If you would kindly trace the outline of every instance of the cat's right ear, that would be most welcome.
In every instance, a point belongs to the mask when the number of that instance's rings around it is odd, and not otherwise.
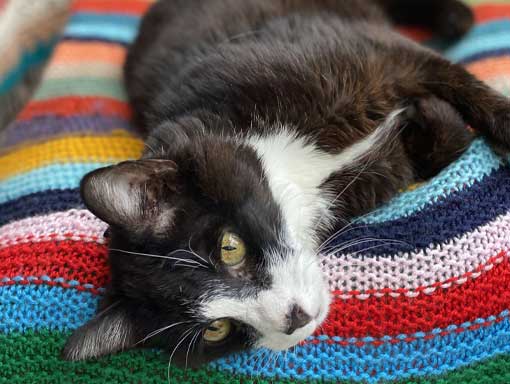
[[[82,197],[88,209],[98,217],[112,226],[133,229],[144,228],[147,224],[154,228],[169,226],[173,217],[172,208],[168,203],[168,199],[176,192],[177,184],[177,167],[174,161],[162,159],[142,159],[133,161],[128,161],[96,170],[86,175],[81,183],[80,189]]]

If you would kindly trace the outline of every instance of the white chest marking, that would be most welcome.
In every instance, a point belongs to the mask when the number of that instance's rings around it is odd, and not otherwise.
[[[262,161],[265,173],[274,198],[281,208],[288,234],[295,244],[301,247],[316,240],[314,230],[319,219],[322,226],[330,226],[332,218],[328,212],[332,202],[336,197],[334,192],[321,190],[320,186],[334,173],[354,164],[359,163],[378,147],[394,137],[390,134],[394,131],[398,115],[403,111],[397,110],[390,114],[383,124],[366,137],[347,148],[340,153],[335,155],[328,154],[303,138],[299,138],[293,133],[284,127],[275,133],[267,136],[253,136],[248,139],[248,144],[254,148]]]

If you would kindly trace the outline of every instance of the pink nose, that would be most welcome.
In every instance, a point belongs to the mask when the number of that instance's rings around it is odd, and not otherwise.
[[[290,335],[296,330],[303,327],[309,323],[313,318],[303,310],[299,305],[295,304],[292,307],[288,315],[286,316],[288,320],[288,327],[285,333]]]

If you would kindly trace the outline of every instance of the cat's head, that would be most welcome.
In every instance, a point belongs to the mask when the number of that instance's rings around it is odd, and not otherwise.
[[[253,149],[235,142],[203,135],[190,140],[186,137],[176,137],[174,132],[171,148],[163,146],[158,152],[150,151],[140,160],[126,162],[94,171],[84,178],[81,185],[82,198],[92,212],[111,226],[108,231],[110,252],[111,281],[96,317],[74,332],[63,351],[64,357],[71,360],[87,359],[135,347],[161,347],[174,354],[173,361],[192,366],[245,348],[260,347],[282,350],[295,345],[313,333],[326,317],[330,301],[329,291],[312,244],[304,244],[296,239],[279,205],[275,200],[260,161]]]

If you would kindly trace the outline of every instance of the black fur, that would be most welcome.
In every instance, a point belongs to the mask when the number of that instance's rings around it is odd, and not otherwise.
[[[373,131],[394,109],[407,108],[401,118],[399,134],[376,153],[361,175],[356,167],[333,174],[322,186],[323,190],[346,191],[332,206],[338,225],[381,204],[412,181],[431,177],[460,155],[473,139],[465,124],[473,126],[503,152],[510,144],[509,128],[510,102],[459,67],[390,30],[392,22],[416,24],[431,28],[446,39],[457,38],[468,30],[474,20],[469,9],[456,0],[159,0],[144,18],[139,36],[131,48],[125,68],[125,80],[137,122],[147,135],[144,159],[159,159],[171,162],[164,173],[156,161],[129,162],[91,173],[82,183],[83,198],[91,210],[110,224],[111,248],[147,254],[168,255],[175,249],[180,258],[195,259],[186,251],[191,249],[207,261],[208,267],[191,269],[172,261],[110,251],[112,281],[101,307],[109,309],[73,334],[64,351],[64,358],[75,359],[93,357],[133,347],[150,332],[176,322],[186,322],[148,339],[144,346],[160,346],[174,352],[178,362],[194,365],[252,345],[258,333],[246,324],[237,323],[235,332],[222,344],[210,345],[199,339],[190,352],[187,342],[177,345],[190,324],[198,330],[206,328],[210,319],[200,318],[194,310],[212,286],[225,286],[225,295],[237,295],[249,289],[255,292],[271,284],[261,255],[263,249],[284,247],[278,237],[282,224],[282,213],[272,197],[260,160],[251,148],[240,143],[245,136],[269,133],[281,124],[294,128],[296,134],[315,142],[323,151],[336,154]],[[244,237],[251,255],[242,278],[221,266],[217,253],[217,239],[226,228],[233,228]],[[119,319],[127,331],[123,341],[106,347],[100,338],[94,341],[94,353],[80,353],[93,334],[107,333],[112,319]],[[137,209],[120,215],[107,183],[128,185]],[[329,233],[320,232],[323,240]]]

